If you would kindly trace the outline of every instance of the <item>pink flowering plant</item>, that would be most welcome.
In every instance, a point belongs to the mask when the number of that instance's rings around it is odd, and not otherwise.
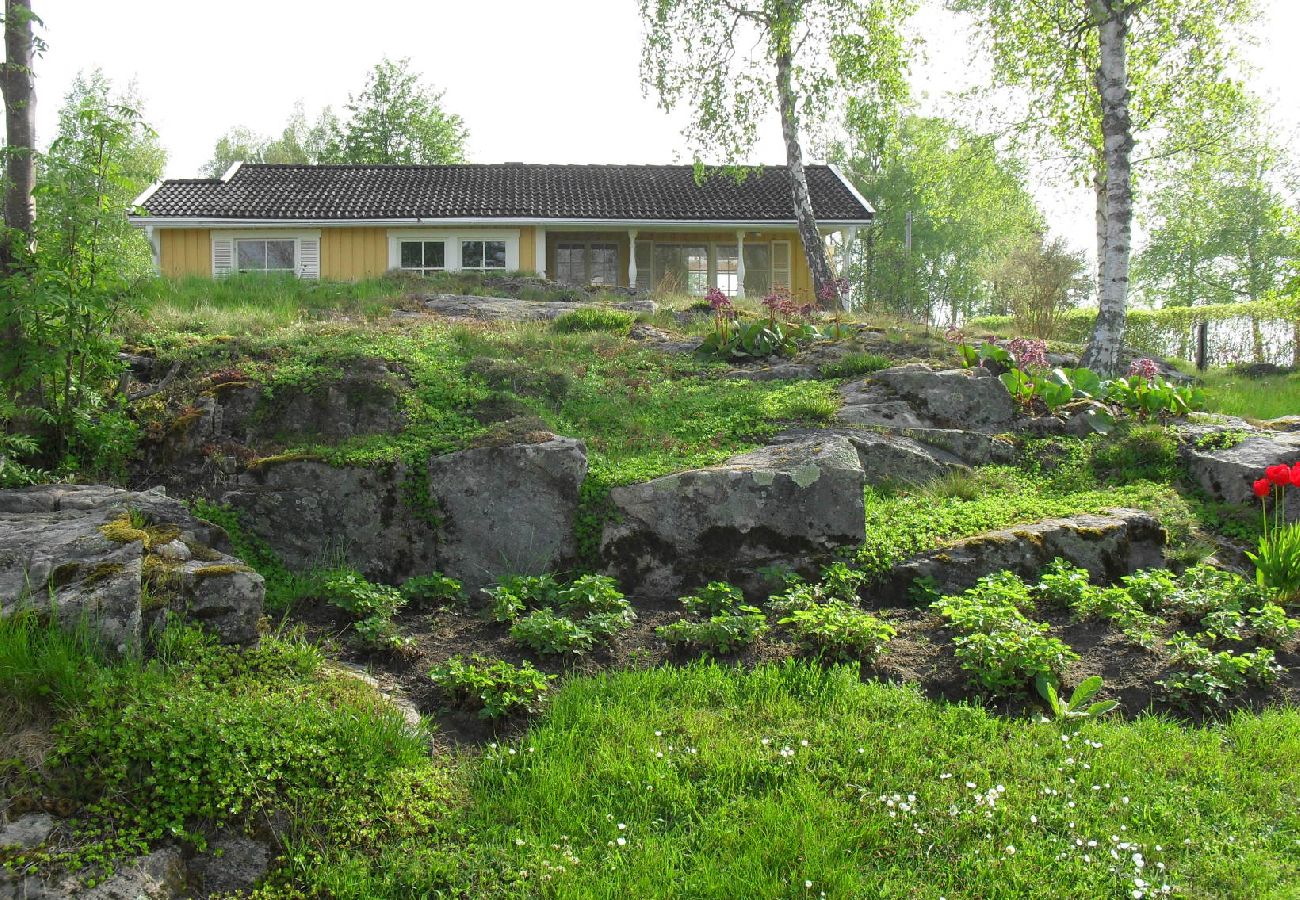
[[[729,359],[761,358],[777,354],[785,356],[793,355],[801,343],[826,336],[810,321],[816,310],[812,304],[800,304],[783,287],[775,290],[759,301],[765,312],[763,317],[748,320],[742,319],[730,298],[718,288],[711,288],[704,297],[714,312],[714,329],[702,342],[699,352],[702,356]]]

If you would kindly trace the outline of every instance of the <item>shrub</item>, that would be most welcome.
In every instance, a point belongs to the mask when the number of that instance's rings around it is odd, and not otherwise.
[[[589,306],[563,313],[552,322],[552,329],[563,333],[605,331],[624,335],[628,334],[637,317],[630,312],[599,306]]]
[[[553,607],[558,600],[559,585],[552,575],[546,574],[539,576],[503,576],[496,585],[481,590],[489,599],[488,611],[494,621],[503,623],[513,621],[529,608]]]
[[[795,611],[779,621],[806,650],[820,657],[848,661],[859,659],[870,663],[877,657],[883,647],[897,633],[893,627],[854,605],[838,599]]]
[[[516,620],[510,630],[511,639],[541,654],[573,653],[578,655],[591,649],[595,642],[595,637],[591,631],[567,617],[558,615],[549,608],[541,608]]]
[[[468,660],[458,654],[429,672],[432,681],[447,693],[453,703],[469,709],[477,709],[481,717],[491,719],[502,717],[517,711],[534,709],[555,676],[540,672],[529,661],[517,666],[501,660],[487,660],[480,656],[474,656]]]
[[[406,602],[411,603],[433,605],[456,602],[464,599],[463,586],[459,580],[437,573],[433,573],[429,575],[417,576],[408,579],[401,585],[400,592]]]

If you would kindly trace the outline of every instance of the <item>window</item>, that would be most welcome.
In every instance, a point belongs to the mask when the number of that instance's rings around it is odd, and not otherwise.
[[[738,288],[738,269],[739,257],[737,245],[719,245],[715,247],[716,257],[716,286],[728,296],[735,296]],[[746,263],[748,264],[748,253]]]
[[[584,286],[594,285],[613,286],[617,285],[618,259],[618,244],[612,243],[564,242],[556,245],[556,277],[559,281],[570,284]]]
[[[707,246],[656,244],[652,247],[654,290],[669,294],[685,294],[702,295],[709,289],[709,251]]]
[[[462,240],[461,245],[461,269],[506,269],[506,242],[502,240]]]
[[[791,272],[790,243],[786,241],[776,241],[771,244],[772,264],[772,288],[780,287],[791,291]]]
[[[762,298],[768,295],[772,289],[771,268],[771,249],[769,244],[763,243],[750,244],[746,243],[744,247],[745,269],[745,293],[747,297]]]
[[[616,244],[606,243],[590,245],[590,270],[588,280],[588,284],[607,286],[615,286],[617,282],[618,258],[618,248]]]
[[[296,241],[292,239],[240,239],[235,241],[236,249],[236,264],[238,272],[286,272],[292,274],[296,272]]]
[[[445,243],[441,241],[400,241],[400,269],[418,271],[425,274],[431,271],[443,270],[446,266],[445,257]]]

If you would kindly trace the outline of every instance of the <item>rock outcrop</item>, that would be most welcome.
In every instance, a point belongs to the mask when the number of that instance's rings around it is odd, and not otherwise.
[[[1183,443],[1181,452],[1190,477],[1213,498],[1226,503],[1251,507],[1258,503],[1252,492],[1253,481],[1263,476],[1266,467],[1278,464],[1292,464],[1300,460],[1300,432],[1255,432],[1233,446],[1223,449],[1203,449],[1197,446],[1195,437],[1199,432],[1190,430],[1186,433],[1193,439]],[[1300,491],[1288,490],[1287,521],[1300,521]]]
[[[848,438],[832,435],[794,440],[734,457],[722,465],[665,476],[648,482],[615,488],[610,494],[615,516],[602,535],[601,552],[609,573],[619,579],[624,589],[647,599],[668,599],[712,579],[725,578],[752,590],[757,588],[757,569],[778,563],[806,571],[839,547],[856,545],[864,539],[863,471],[857,450]]]
[[[881,603],[904,603],[916,579],[931,578],[942,593],[957,593],[974,585],[981,577],[1006,569],[1030,580],[1057,556],[1089,571],[1095,582],[1112,582],[1141,568],[1163,567],[1166,535],[1155,516],[1132,509],[1113,509],[1105,515],[1083,515],[1023,525],[973,536],[905,561],[894,567],[881,584],[867,590],[868,598]]]
[[[7,614],[26,608],[50,609],[64,625],[73,626],[85,620],[98,634],[108,650],[122,653],[139,644],[149,624],[167,610],[199,623],[228,643],[255,642],[264,599],[263,579],[228,553],[230,540],[223,530],[192,515],[180,502],[159,491],[135,492],[102,486],[48,485],[0,492],[0,612]]]
[[[392,582],[437,570],[461,580],[470,591],[506,573],[537,574],[562,568],[576,553],[573,524],[587,467],[584,443],[569,438],[553,437],[542,441],[471,449],[432,458],[418,471],[400,463],[382,467],[336,467],[315,460],[292,459],[268,462],[245,472],[218,499],[240,511],[249,528],[265,540],[291,569],[305,569],[325,562],[329,554],[341,555],[370,578]]]
[[[943,428],[992,433],[1009,429],[1015,418],[1014,404],[1004,386],[985,369],[935,370],[923,364],[910,364],[881,370],[864,379],[847,383],[840,388],[844,403],[837,417],[846,424],[902,429],[924,429]]]
[[[591,302],[550,301],[464,295],[440,294],[423,299],[422,304],[427,310],[446,317],[467,318],[483,321],[506,321],[539,322],[551,321],[568,312],[593,307]],[[609,304],[611,308],[636,314],[654,314],[658,305],[649,299],[637,299]]]

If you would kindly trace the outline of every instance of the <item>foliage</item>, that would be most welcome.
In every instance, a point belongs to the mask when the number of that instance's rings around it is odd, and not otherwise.
[[[266,542],[246,529],[239,512],[229,506],[219,505],[198,497],[190,506],[197,517],[222,528],[230,538],[235,556],[258,572],[265,581],[265,608],[270,612],[285,613],[297,602],[314,594],[317,589],[316,577],[310,573],[306,575],[290,572],[276,553]]]
[[[36,252],[0,286],[0,320],[17,324],[16,338],[0,349],[0,370],[13,375],[2,391],[10,401],[22,401],[7,417],[38,442],[37,464],[44,463],[57,472],[107,476],[120,475],[135,443],[136,429],[124,413],[118,380],[122,369],[114,330],[121,317],[134,306],[133,283],[148,266],[147,249],[120,213],[134,195],[159,175],[164,155],[129,97],[112,97],[110,83],[97,72],[76,81],[60,114],[59,130],[41,164],[37,190]]]
[[[752,644],[768,630],[767,617],[756,607],[746,604],[743,593],[736,587],[726,582],[711,582],[694,594],[683,596],[679,600],[689,615],[656,629],[656,634],[670,644],[692,645],[712,653],[730,653]]]
[[[1193,354],[1192,345],[1193,330],[1200,323],[1210,323],[1208,365],[1221,366],[1255,357],[1256,333],[1264,343],[1263,355],[1267,360],[1282,364],[1292,364],[1294,341],[1293,323],[1297,317],[1295,300],[1279,297],[1255,302],[1206,305],[1192,307],[1168,306],[1157,309],[1129,309],[1126,317],[1125,346],[1135,352],[1153,356],[1190,359]],[[1081,343],[1087,339],[1096,319],[1096,309],[1080,308],[1062,313],[1056,339],[1067,343]],[[968,328],[1001,333],[1016,333],[1015,323],[1010,316],[988,316],[968,322]]]
[[[558,615],[550,608],[540,608],[515,620],[510,629],[510,637],[518,643],[542,654],[581,653],[591,649],[595,643],[595,637],[590,630],[568,616]]]
[[[391,60],[385,57],[367,73],[367,80],[359,94],[350,95],[345,108],[347,115],[343,121],[327,106],[310,125],[299,101],[279,138],[271,140],[242,127],[233,128],[217,141],[213,159],[204,166],[205,176],[219,178],[234,162],[310,164],[427,164],[463,163],[467,132],[461,117],[443,110],[443,93],[423,83],[411,67],[410,59]]]
[[[636,617],[631,606],[612,578],[591,574],[580,576],[563,586],[550,574],[539,576],[508,576],[483,591],[489,598],[489,615],[498,622],[513,622],[510,632],[512,639],[541,653],[581,653],[592,648],[597,642],[609,642],[628,627]]]
[[[955,321],[1006,309],[1005,298],[994,276],[1013,248],[1032,242],[1045,223],[1028,189],[1024,165],[1000,148],[996,139],[941,118],[908,115],[895,125],[890,109],[867,110],[850,122],[852,146],[840,149],[846,174],[876,209],[876,216],[851,250],[850,272],[861,287],[861,301],[867,310],[917,319]],[[911,247],[906,243],[910,216]]]
[[[1103,679],[1096,675],[1086,678],[1076,686],[1068,701],[1062,700],[1058,694],[1056,684],[1045,675],[1039,675],[1035,680],[1035,689],[1046,702],[1057,720],[1097,719],[1118,707],[1118,701],[1111,700],[1089,703],[1103,686]]]
[[[462,583],[458,580],[436,572],[428,575],[414,576],[404,581],[399,589],[404,600],[409,603],[434,605],[439,604],[454,603],[465,599]]]
[[[636,315],[627,311],[597,306],[589,306],[567,312],[557,317],[552,323],[552,329],[561,332],[580,332],[603,331],[624,335],[628,334],[636,320]]]
[[[16,713],[20,718],[42,709],[73,709],[88,697],[93,683],[105,667],[106,657],[93,630],[84,623],[68,628],[40,609],[11,612],[0,618],[0,698],[0,722]]]
[[[825,603],[815,604],[794,611],[778,621],[804,649],[821,658],[846,661],[861,660],[871,664],[891,638],[896,635],[896,629],[855,605],[837,598]]]
[[[518,666],[499,660],[488,660],[478,656],[468,658],[458,655],[431,669],[429,675],[431,680],[459,705],[478,710],[480,716],[489,719],[496,719],[516,712],[534,710],[556,676],[541,673],[529,661]]]
[[[291,811],[295,833],[319,846],[349,847],[400,836],[416,822],[431,820],[446,810],[444,780],[429,762],[426,736],[409,727],[399,712],[354,678],[322,675],[318,650],[271,634],[247,652],[224,648],[198,631],[171,626],[160,638],[158,659],[123,663],[89,684],[89,695],[56,730],[57,742],[45,765],[77,804],[79,841],[62,860],[73,866],[139,854],[164,838],[204,848],[206,834],[228,826],[239,828]]]
[[[706,335],[697,351],[701,357],[728,360],[759,359],[777,355],[789,357],[794,355],[801,345],[817,338],[822,334],[816,325],[791,319],[779,320],[775,311],[769,317],[749,320],[736,318],[726,321],[725,325]]]
[[[1276,681],[1280,669],[1271,650],[1264,647],[1248,653],[1235,654],[1230,651],[1213,652],[1186,633],[1178,632],[1168,643],[1171,653],[1171,660],[1175,667],[1169,678],[1159,681],[1176,702],[1187,704],[1201,703],[1216,706],[1226,703],[1231,695],[1244,689],[1249,681],[1264,686]]]
[[[1070,250],[1064,239],[1058,237],[1049,242],[1039,233],[1010,250],[992,274],[993,289],[1001,307],[1009,311],[1017,332],[1043,339],[1055,338],[1061,319],[1066,310],[1080,306],[1089,294],[1091,283],[1086,274],[1087,266],[1082,253]]]
[[[1029,589],[1015,574],[1004,572],[986,576],[961,595],[947,595],[934,603],[933,608],[947,620],[956,633],[953,641],[955,654],[962,668],[969,672],[977,685],[995,694],[1004,694],[1020,690],[1039,676],[1058,677],[1078,655],[1058,639],[1048,636],[1048,625],[1028,619],[1023,612],[1033,606]]]
[[[372,583],[351,567],[340,567],[320,573],[317,581],[320,594],[326,601],[352,614],[355,618],[354,629],[365,645],[375,649],[387,649],[406,653],[412,646],[411,639],[400,634],[392,620],[407,602],[407,598],[396,588]]]

